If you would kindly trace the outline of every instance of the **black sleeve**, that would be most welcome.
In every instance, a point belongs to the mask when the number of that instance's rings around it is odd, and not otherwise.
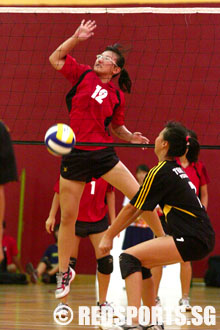
[[[12,144],[8,130],[2,122],[0,122],[0,184],[4,184],[11,181],[16,181],[17,179],[17,171],[15,158],[13,149]]]
[[[153,211],[157,205],[163,198],[166,193],[166,172],[164,166],[166,162],[162,162],[150,170],[147,176],[145,177],[143,185],[142,185],[137,193],[134,197],[130,202],[130,203],[138,209],[144,210]]]

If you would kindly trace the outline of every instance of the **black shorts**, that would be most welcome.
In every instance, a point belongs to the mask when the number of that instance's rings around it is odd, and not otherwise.
[[[199,239],[195,237],[183,236],[180,237],[173,237],[174,241],[179,252],[184,262],[185,261],[190,261],[203,259],[205,257],[213,250],[215,241],[210,241],[210,245],[208,247],[206,243]]]
[[[77,236],[79,236],[84,238],[90,235],[91,234],[95,234],[103,232],[109,227],[107,214],[102,220],[96,222],[92,222],[76,221],[75,230],[76,237]]]
[[[83,150],[74,148],[71,153],[67,155],[62,157],[61,168],[60,172],[62,177],[69,180],[73,180],[86,182],[90,182],[94,178],[98,178],[100,177],[112,169],[119,161],[119,159],[115,152],[114,147],[110,147],[104,149],[92,151]]]

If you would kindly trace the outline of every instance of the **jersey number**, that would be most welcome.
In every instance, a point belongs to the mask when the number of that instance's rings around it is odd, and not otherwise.
[[[92,181],[90,182],[91,184],[91,195],[94,195],[95,193],[95,189],[96,181]]]
[[[102,104],[104,98],[106,98],[108,94],[107,90],[103,89],[100,85],[97,85],[95,90],[91,97],[92,98],[96,100],[99,104]]]

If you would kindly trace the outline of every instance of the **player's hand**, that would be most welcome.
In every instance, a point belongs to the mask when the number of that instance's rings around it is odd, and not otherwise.
[[[105,234],[104,235],[101,240],[99,246],[100,251],[101,249],[102,254],[108,253],[112,248],[113,246],[113,239],[112,239]]]
[[[134,132],[132,135],[132,137],[130,141],[133,144],[149,144],[149,139],[143,136],[141,132]]]
[[[93,32],[97,26],[95,21],[88,20],[90,21],[85,22],[85,20],[82,20],[80,25],[77,29],[74,35],[74,36],[78,38],[79,41],[84,41],[88,39],[89,38],[94,35],[94,32]]]
[[[46,221],[45,226],[48,233],[51,234],[54,230],[55,223],[56,221],[55,217],[50,217],[50,215]]]

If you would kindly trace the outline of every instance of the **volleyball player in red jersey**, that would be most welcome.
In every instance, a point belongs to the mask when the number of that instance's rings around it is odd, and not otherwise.
[[[75,234],[73,248],[70,260],[70,266],[74,271],[76,265],[80,240],[85,237],[89,237],[94,248],[97,261],[98,269],[97,275],[99,286],[99,300],[98,304],[100,307],[105,306],[111,306],[106,300],[108,287],[110,279],[110,275],[113,270],[113,257],[108,253],[104,256],[100,254],[100,250],[98,248],[100,241],[104,233],[107,229],[109,225],[108,221],[107,212],[109,215],[110,224],[115,220],[115,195],[114,188],[100,177],[99,179],[94,179],[89,183],[86,184],[80,201],[78,218],[77,219],[75,229]],[[49,213],[49,216],[46,222],[46,228],[49,234],[53,231],[56,220],[56,215],[60,204],[59,201],[59,180],[57,180],[54,189],[55,193],[53,199],[51,209]]]
[[[70,125],[75,133],[77,142],[112,142],[113,140],[109,133],[109,126],[114,134],[127,142],[134,143],[146,144],[150,141],[139,132],[131,133],[124,125],[124,92],[130,92],[131,86],[131,81],[127,72],[124,67],[125,59],[117,46],[109,46],[98,56],[92,69],[87,65],[80,64],[68,54],[73,50],[78,43],[84,41],[93,36],[96,25],[95,21],[88,21],[82,20],[81,24],[72,36],[59,46],[51,55],[49,59],[52,66],[63,74],[71,83],[73,87],[66,100],[70,118]],[[75,222],[78,216],[78,210],[80,201],[86,182],[90,182],[92,178],[97,178],[101,177],[118,189],[130,199],[139,190],[139,185],[131,173],[118,158],[113,148],[101,146],[97,147],[91,146],[76,146],[69,155],[63,157],[61,166],[60,189],[61,222],[58,240],[59,262],[59,268],[62,278],[57,285],[56,298],[61,298],[69,294],[71,280],[74,276],[73,270],[68,266],[73,242],[73,234],[75,230]],[[146,219],[158,237],[164,234],[161,224],[157,215],[154,213]],[[119,74],[119,90],[110,80]]]

